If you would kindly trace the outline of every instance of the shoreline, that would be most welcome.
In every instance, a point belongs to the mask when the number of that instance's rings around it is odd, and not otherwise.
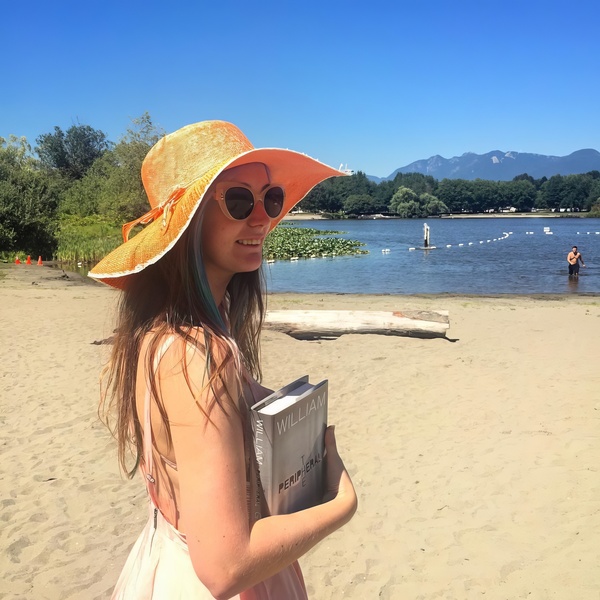
[[[359,300],[367,298],[393,298],[434,300],[435,299],[459,299],[463,298],[471,300],[482,299],[528,299],[546,301],[563,301],[572,298],[600,298],[600,293],[592,292],[578,292],[521,294],[500,292],[481,294],[470,294],[458,292],[418,293],[372,293],[364,294],[348,292],[271,292],[267,290],[267,298],[277,297],[322,298],[332,301],[336,298],[355,299]],[[9,263],[0,263],[0,286],[17,287],[28,285],[48,287],[77,286],[93,287],[97,289],[105,289],[116,293],[117,291],[104,284],[78,272],[63,267],[60,263],[45,261],[44,267],[29,265],[16,265]]]
[[[507,219],[526,218],[568,218],[583,219],[596,217],[588,217],[589,213],[585,212],[575,213],[538,212],[534,213],[478,213],[432,215],[424,218],[431,219],[457,219],[480,218],[488,219],[497,218]],[[300,213],[288,214],[281,220],[285,221],[322,220],[338,221],[353,220],[373,220],[402,219],[399,217],[393,216],[377,217],[373,215],[363,215],[351,218],[339,219],[326,217],[318,213]]]
[[[496,213],[486,214],[482,213],[466,214],[457,214],[443,215],[439,218],[446,219],[477,218],[506,218],[510,219],[519,218],[587,218],[588,213],[539,213]]]

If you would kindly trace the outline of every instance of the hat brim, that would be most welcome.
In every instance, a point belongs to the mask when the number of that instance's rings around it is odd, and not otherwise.
[[[286,193],[284,206],[281,215],[271,221],[271,230],[280,222],[283,217],[319,183],[328,178],[345,174],[304,154],[289,150],[273,148],[252,149],[218,165],[190,185],[182,196],[168,213],[147,225],[144,229],[103,258],[88,274],[92,278],[117,288],[123,288],[127,277],[139,272],[158,261],[175,245],[187,228],[206,196],[206,192],[224,170],[256,162],[267,164],[269,169],[271,181],[284,186]]]

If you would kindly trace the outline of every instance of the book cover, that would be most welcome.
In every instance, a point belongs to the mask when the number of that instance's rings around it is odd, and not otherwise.
[[[269,509],[270,514],[287,514],[319,504],[322,500],[324,489],[324,435],[327,424],[328,386],[327,379],[315,385],[309,383],[307,375],[279,389],[251,407],[255,447],[261,482]]]

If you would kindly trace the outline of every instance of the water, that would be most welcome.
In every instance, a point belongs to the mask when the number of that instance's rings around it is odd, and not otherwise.
[[[481,295],[496,294],[531,294],[600,293],[600,219],[568,218],[498,218],[407,220],[296,221],[293,225],[324,230],[344,230],[344,237],[365,242],[369,255],[276,262],[265,266],[269,292],[392,294],[448,293]],[[568,278],[566,256],[573,245],[577,245],[587,266],[581,269],[579,279]],[[430,225],[430,243],[438,248],[427,251],[408,249],[423,245],[423,223]],[[544,227],[549,227],[552,234],[544,234]]]

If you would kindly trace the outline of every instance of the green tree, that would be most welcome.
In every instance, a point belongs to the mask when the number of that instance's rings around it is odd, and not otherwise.
[[[438,184],[436,196],[448,207],[449,212],[456,213],[467,212],[471,212],[474,203],[473,192],[473,183],[467,180],[461,179],[444,179]]]
[[[495,210],[502,207],[505,202],[502,191],[502,183],[495,181],[478,179],[469,182],[470,192],[469,206],[465,208],[470,212],[480,213],[491,210]]]
[[[395,193],[392,198],[390,203],[389,210],[394,213],[397,212],[397,207],[399,204],[403,204],[411,202],[416,202],[418,205],[418,195],[412,190],[408,188],[404,187],[400,187]]]
[[[75,215],[81,217],[87,217],[93,215],[108,214],[116,221],[116,215],[103,204],[111,195],[110,179],[114,177],[119,177],[118,172],[119,168],[113,151],[109,151],[95,161],[84,177],[72,183],[64,193],[60,205],[60,215]]]
[[[394,181],[389,180],[385,180],[376,185],[375,189],[372,194],[378,207],[378,212],[387,212],[392,198],[397,189],[398,186],[395,185]]]
[[[533,182],[527,179],[516,179],[509,182],[502,182],[502,190],[506,205],[510,205],[520,211],[530,211],[535,205],[537,193]]]
[[[560,208],[575,210],[580,210],[583,208],[591,188],[593,180],[589,177],[585,175],[567,175],[563,180],[562,196],[560,204]]]
[[[544,204],[547,208],[558,209],[563,199],[564,187],[564,181],[562,175],[554,175],[543,184],[540,190],[541,194],[539,200],[540,207]]]
[[[585,201],[585,205],[584,206],[586,210],[591,210],[592,206],[596,205],[600,205],[600,179],[594,179],[591,184],[589,193]]]
[[[440,200],[436,197],[428,193],[424,193],[419,196],[419,202],[422,208],[423,216],[436,216],[448,212],[447,206]]]
[[[99,214],[116,223],[121,223],[132,220],[147,212],[150,207],[141,179],[141,165],[150,148],[164,135],[164,131],[153,124],[149,113],[144,113],[141,117],[132,120],[132,125],[116,146],[99,157],[88,170],[83,178],[75,182],[67,192],[61,205],[61,213],[83,217]]]
[[[396,188],[403,187],[411,189],[418,195],[425,193],[435,194],[437,186],[437,181],[431,176],[427,176],[420,173],[407,173],[405,174],[399,173],[395,176],[394,181]]]
[[[535,204],[534,202],[534,207],[539,210],[547,210],[549,209],[546,198],[545,194],[540,190],[539,189],[536,193]]]
[[[337,213],[343,209],[343,201],[347,194],[340,184],[336,184],[337,180],[342,179],[351,179],[348,177],[328,179],[315,186],[303,200],[299,203],[298,207],[306,212],[324,212]]]
[[[9,252],[23,252],[35,255],[51,255],[55,247],[56,210],[63,183],[60,178],[37,170],[35,161],[30,155],[30,148],[25,138],[18,138],[12,136],[7,140],[0,138],[0,251]]]
[[[535,186],[535,179],[531,176],[526,173],[515,176],[512,181],[528,181]]]
[[[374,191],[376,187],[375,183],[369,180],[364,172],[359,171],[348,177],[344,177],[334,178],[334,185],[341,191],[343,191],[349,195],[352,194],[366,194],[371,195]]]
[[[391,199],[389,211],[397,214],[402,218],[417,218],[423,216],[423,212],[419,197],[413,190],[405,187],[400,187]]]
[[[374,214],[377,212],[373,198],[367,194],[354,194],[349,196],[345,199],[343,204],[345,213],[352,215],[369,214]]]
[[[144,189],[141,177],[141,168],[143,160],[149,151],[165,134],[162,128],[154,124],[147,111],[139,117],[132,120],[132,125],[126,132],[114,149],[114,158],[118,169],[111,173],[109,183],[100,201],[101,212],[121,222],[133,220],[148,211],[150,207],[148,199]]]
[[[396,214],[401,218],[421,218],[425,216],[422,207],[418,201],[419,200],[411,200],[407,202],[401,202],[396,205]]]
[[[81,179],[96,160],[112,146],[104,133],[87,125],[73,125],[65,132],[58,126],[54,126],[54,133],[41,134],[36,141],[38,145],[35,150],[43,166],[50,170],[56,170],[70,179],[76,180]]]

